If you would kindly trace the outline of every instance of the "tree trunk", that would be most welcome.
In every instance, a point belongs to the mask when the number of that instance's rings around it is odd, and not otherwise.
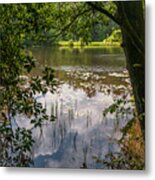
[[[128,1],[130,2],[117,2],[118,14],[119,21],[122,22],[121,28],[122,32],[123,40],[122,46],[123,46],[126,57],[127,67],[131,81],[134,96],[136,105],[137,112],[144,139],[145,139],[145,119],[144,115],[145,111],[145,26],[143,12],[142,2],[140,1],[132,1],[134,2]]]
[[[122,45],[123,46],[126,58],[127,69],[128,69],[131,82],[133,90],[138,117],[143,135],[144,140],[145,138],[145,115],[144,117],[145,111],[145,23],[144,18],[143,1],[141,0],[133,1],[114,1],[117,7],[117,13],[114,15],[112,14],[103,7],[99,6],[95,3],[89,2],[87,2],[87,4],[96,10],[104,14],[110,18],[119,25],[122,31],[123,42]]]

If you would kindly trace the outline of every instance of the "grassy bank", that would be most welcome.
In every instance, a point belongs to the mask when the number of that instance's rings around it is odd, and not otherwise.
[[[87,44],[82,43],[79,41],[59,41],[58,44],[58,46],[65,47],[104,47],[108,46],[113,47],[120,47],[120,42],[90,42]]]

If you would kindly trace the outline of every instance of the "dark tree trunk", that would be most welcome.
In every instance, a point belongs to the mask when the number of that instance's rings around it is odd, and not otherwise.
[[[145,111],[145,27],[142,3],[141,1],[132,1],[134,2],[128,1],[130,2],[117,2],[118,14],[119,21],[122,23],[121,27],[123,39],[122,47],[123,46],[126,57],[127,67],[130,77],[134,95],[136,106],[138,116],[144,139],[145,123],[145,119],[144,115]]]

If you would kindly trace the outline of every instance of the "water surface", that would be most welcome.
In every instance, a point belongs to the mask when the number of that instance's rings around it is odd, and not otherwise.
[[[37,130],[34,131],[34,136],[36,140],[34,148],[34,167],[52,167],[75,168],[105,168],[101,162],[96,162],[96,157],[101,160],[104,159],[106,154],[111,153],[120,152],[118,141],[121,137],[120,129],[127,123],[128,119],[125,115],[117,121],[113,115],[109,115],[107,119],[103,117],[103,110],[113,103],[115,98],[120,96],[124,93],[127,93],[130,85],[128,77],[128,73],[126,70],[125,57],[121,48],[90,48],[80,49],[72,48],[74,49],[64,48],[34,48],[32,50],[34,57],[38,60],[37,67],[33,74],[40,74],[41,70],[47,65],[51,67],[55,70],[55,76],[59,83],[57,90],[53,95],[49,91],[45,96],[37,95],[37,100],[42,103],[47,110],[47,114],[51,115],[52,114],[56,116],[55,122],[49,122],[44,124],[42,134]]]

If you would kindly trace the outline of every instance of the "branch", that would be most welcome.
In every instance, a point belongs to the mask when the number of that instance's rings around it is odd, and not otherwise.
[[[85,2],[94,9],[106,15],[107,16],[119,25],[121,25],[120,21],[118,20],[120,19],[118,19],[110,13],[105,9],[101,7],[100,7],[95,4],[91,2]]]
[[[90,11],[91,11],[92,8],[88,8],[90,9],[87,9],[83,11],[80,13],[76,14],[68,24],[61,29],[59,33],[58,33],[53,37],[55,38],[59,37],[63,32],[70,28],[71,25],[75,22],[78,17]]]
[[[123,7],[121,7],[121,2],[114,1],[116,2],[114,3],[118,6],[116,7],[120,6],[122,9],[122,11],[124,14],[126,21],[126,24],[124,24],[125,22],[123,21],[121,21],[110,13],[105,9],[91,2],[85,2],[94,9],[104,14],[115,22],[122,27],[124,27],[125,31],[129,34],[130,38],[132,39],[134,43],[137,48],[138,51],[143,54],[144,52],[144,47],[142,42],[130,24],[131,23],[127,20],[129,19],[127,18],[125,13]],[[137,46],[135,42],[135,40],[138,44]]]

